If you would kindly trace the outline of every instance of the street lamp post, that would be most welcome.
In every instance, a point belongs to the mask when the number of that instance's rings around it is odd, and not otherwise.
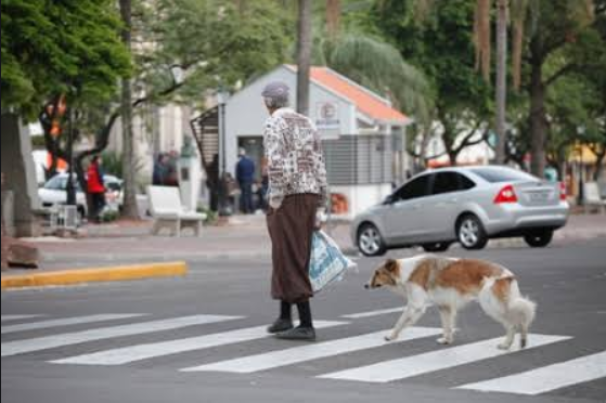
[[[220,215],[225,216],[229,215],[229,210],[227,200],[227,191],[228,193],[226,177],[227,172],[226,149],[227,142],[226,135],[226,106],[230,93],[223,89],[220,89],[217,96],[219,115],[219,133],[220,163],[219,181],[220,185],[219,200],[219,211]]]

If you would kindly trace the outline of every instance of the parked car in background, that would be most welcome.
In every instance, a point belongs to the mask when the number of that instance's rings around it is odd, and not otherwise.
[[[378,256],[393,248],[421,246],[428,252],[446,251],[456,241],[469,250],[484,248],[491,238],[510,237],[523,237],[530,247],[545,247],[551,243],[554,231],[566,225],[570,210],[564,184],[549,182],[520,171],[501,166],[477,166],[460,168],[446,168],[425,172],[413,178],[388,197],[383,204],[377,206],[356,217],[353,223],[351,236],[361,252],[367,256]]]
[[[69,174],[59,174],[48,181],[44,186],[39,189],[38,193],[43,207],[50,208],[55,205],[65,205],[67,202],[67,186],[69,178]],[[123,181],[115,176],[109,175],[105,175],[104,180],[107,191],[106,194],[107,208],[111,211],[117,211],[123,206]],[[78,212],[81,218],[87,217],[88,213],[88,207],[86,199],[86,195],[82,190],[78,181],[75,184],[77,192],[76,196]]]

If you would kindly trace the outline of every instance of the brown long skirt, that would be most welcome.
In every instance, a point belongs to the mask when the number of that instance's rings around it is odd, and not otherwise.
[[[271,292],[272,298],[290,303],[306,302],[314,295],[309,277],[309,266],[311,254],[312,235],[314,230],[319,196],[314,194],[299,194],[286,197],[281,207],[277,210],[270,209],[267,218],[268,229],[272,242],[273,271]]]

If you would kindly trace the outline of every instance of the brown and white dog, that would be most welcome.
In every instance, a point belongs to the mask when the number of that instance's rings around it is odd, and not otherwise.
[[[447,345],[453,343],[457,312],[472,300],[478,300],[485,313],[504,326],[507,332],[505,341],[497,347],[506,350],[511,349],[516,333],[521,334],[520,347],[525,348],[527,344],[529,327],[535,318],[536,304],[521,295],[516,278],[512,272],[499,265],[479,260],[457,259],[425,255],[412,258],[397,260],[389,260],[376,270],[369,284],[365,285],[367,289],[375,289],[383,287],[405,297],[408,301],[403,314],[386,340],[391,341],[396,340],[404,329],[415,324],[423,315],[429,305],[436,305],[440,312],[443,328],[443,336],[437,342]]]

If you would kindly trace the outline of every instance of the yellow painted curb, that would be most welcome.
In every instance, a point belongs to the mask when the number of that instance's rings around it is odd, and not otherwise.
[[[58,286],[70,285],[94,282],[109,282],[152,278],[186,276],[188,269],[186,262],[173,262],[171,263],[149,264],[103,268],[84,269],[80,270],[60,271],[22,275],[7,276],[1,279],[1,289],[9,289],[31,287]]]

